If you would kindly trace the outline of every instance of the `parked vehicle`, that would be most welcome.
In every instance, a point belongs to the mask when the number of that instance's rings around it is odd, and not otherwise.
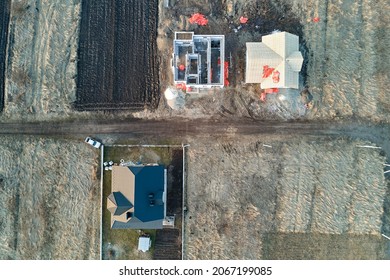
[[[89,137],[88,136],[85,140],[85,142],[96,148],[101,148],[99,147],[103,144],[101,143],[100,142]]]

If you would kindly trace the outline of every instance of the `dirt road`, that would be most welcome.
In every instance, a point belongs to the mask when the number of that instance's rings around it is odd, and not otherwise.
[[[123,139],[138,141],[164,141],[183,142],[189,137],[203,137],[207,138],[220,137],[233,138],[234,136],[245,135],[296,137],[304,136],[315,137],[348,137],[365,140],[375,143],[385,151],[386,155],[390,155],[390,126],[385,124],[373,125],[366,122],[350,120],[342,122],[270,122],[246,120],[211,120],[207,119],[185,120],[173,119],[169,121],[131,119],[129,120],[94,121],[88,120],[73,122],[66,122],[56,123],[52,122],[28,123],[0,123],[0,135],[13,135],[17,134],[30,135],[43,135],[60,136],[70,138],[82,138],[88,135],[93,135],[99,137],[104,141],[113,136],[118,140]]]

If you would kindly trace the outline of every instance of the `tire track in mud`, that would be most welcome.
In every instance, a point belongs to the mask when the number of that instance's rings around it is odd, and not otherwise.
[[[39,27],[40,23],[39,18],[40,4],[40,0],[36,0],[35,5],[35,17],[33,20],[34,24],[33,25],[33,32],[32,41],[33,39],[31,46],[32,47],[31,52],[31,59],[30,72],[32,76],[32,79],[37,82],[32,83],[31,94],[31,95],[27,94],[26,97],[26,107],[31,107],[34,101],[34,95],[32,94],[36,94],[37,90],[37,83],[39,83],[39,72],[37,60],[37,55],[39,58],[38,52],[35,50],[39,50],[39,40],[40,36]]]
[[[30,95],[26,95],[26,106],[29,107],[33,106],[34,110],[42,111],[42,97],[43,83],[45,79],[45,73],[47,70],[48,61],[47,56],[49,43],[52,39],[52,22],[55,11],[52,3],[44,11],[40,0],[37,0],[35,4],[35,19],[33,20],[34,24],[34,32],[32,44],[30,73],[34,73],[35,77]]]

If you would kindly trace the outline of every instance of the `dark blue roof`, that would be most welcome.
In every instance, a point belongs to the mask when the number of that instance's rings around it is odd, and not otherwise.
[[[124,195],[120,192],[114,192],[109,195],[109,199],[114,202],[117,207],[115,210],[114,215],[120,215],[132,208],[132,205]]]
[[[130,171],[135,175],[135,182],[134,189],[135,187],[134,206],[134,217],[138,218],[141,222],[148,222],[165,218],[164,217],[164,205],[162,202],[162,196],[164,189],[164,167],[159,165],[160,166],[149,166],[137,167],[133,166],[129,167]]]

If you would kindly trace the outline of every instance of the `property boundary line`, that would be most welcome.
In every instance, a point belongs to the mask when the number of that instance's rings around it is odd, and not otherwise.
[[[111,145],[105,145],[108,147],[155,147],[168,148],[173,147],[175,148],[180,147],[184,147],[181,145],[134,145],[118,144],[115,144]]]
[[[184,222],[185,218],[184,213],[186,199],[185,201],[185,192],[186,188],[185,184],[186,182],[185,178],[186,174],[185,172],[186,166],[186,159],[185,154],[186,150],[185,148],[190,146],[189,144],[173,145],[135,145],[115,144],[112,145],[105,145],[105,146],[110,147],[153,147],[172,148],[170,147],[176,148],[181,147],[183,155],[183,176],[182,181],[183,179],[182,186],[182,232],[181,236],[182,250],[181,249],[182,261],[184,258]],[[101,191],[100,220],[100,260],[102,260],[102,248],[103,244],[102,231],[103,209],[103,173],[104,167],[103,169],[104,157],[104,145],[101,145],[101,181],[100,183],[101,187]]]
[[[100,171],[101,175],[100,184],[101,192],[100,211],[100,260],[102,260],[102,248],[103,244],[102,239],[102,229],[103,211],[103,173],[104,175],[103,168],[103,163],[104,149],[104,145],[102,145],[101,148],[101,154]]]
[[[188,144],[182,144],[183,154],[183,176],[182,181],[183,179],[182,186],[182,239],[182,250],[181,254],[182,256],[182,260],[184,260],[184,250],[185,226],[185,217],[186,201],[185,196],[186,198],[186,175],[185,171],[186,167],[186,160],[185,153],[186,155],[186,150],[185,148],[191,146]]]

